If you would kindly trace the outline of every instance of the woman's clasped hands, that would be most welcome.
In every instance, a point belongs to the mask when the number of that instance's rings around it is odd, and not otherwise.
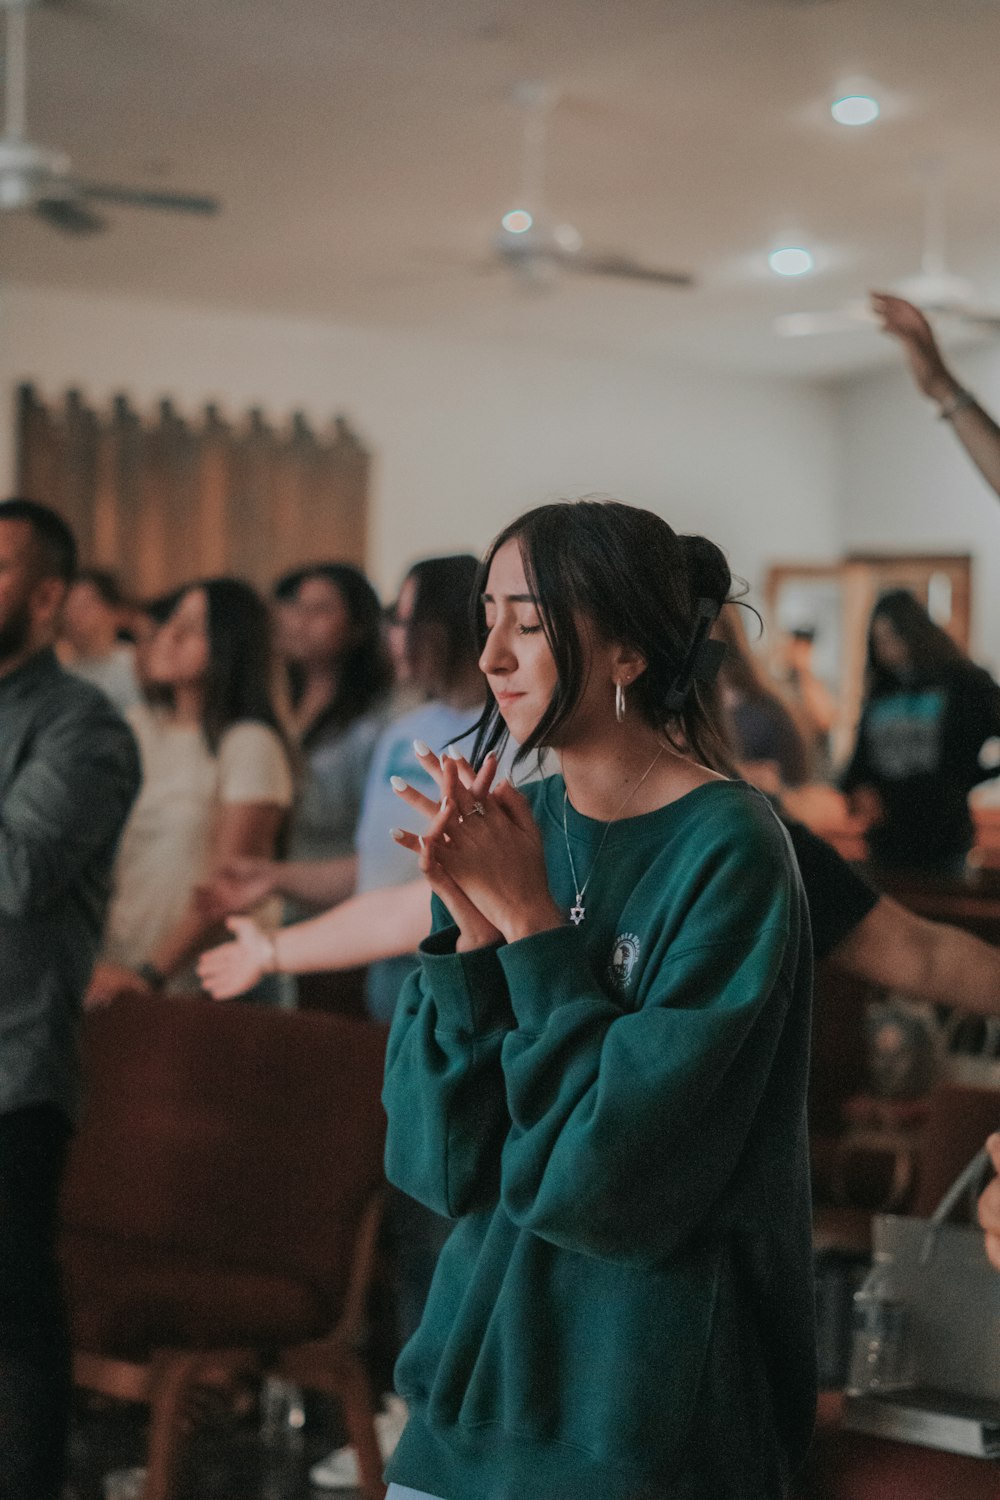
[[[397,842],[419,854],[420,868],[434,891],[446,905],[459,929],[458,950],[464,951],[503,941],[510,942],[563,924],[563,916],[550,894],[540,835],[526,799],[505,779],[494,785],[498,761],[490,753],[477,773],[465,758],[450,753],[440,758],[419,742],[415,746],[419,760],[440,788],[441,800],[437,803],[394,776],[392,786],[403,801],[430,820],[422,836],[398,828],[392,831]]]

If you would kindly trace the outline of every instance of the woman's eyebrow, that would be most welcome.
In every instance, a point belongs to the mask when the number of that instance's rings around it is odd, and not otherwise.
[[[508,594],[501,597],[508,602],[519,603],[525,603],[537,606],[538,602],[537,597],[531,594]],[[490,604],[495,602],[494,596],[488,593],[484,593],[481,597],[482,604]]]

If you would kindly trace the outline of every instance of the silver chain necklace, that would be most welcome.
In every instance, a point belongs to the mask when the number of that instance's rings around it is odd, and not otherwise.
[[[651,773],[666,748],[662,745],[653,760],[634,787],[628,792],[612,818],[606,826],[586,880],[580,885],[572,855],[568,833],[567,815],[568,797],[568,789],[564,789],[563,820],[564,840],[575,892],[575,901],[570,911],[570,919],[574,925],[579,926],[585,918],[584,896],[596,868],[611,826],[617,821],[625,807]]]

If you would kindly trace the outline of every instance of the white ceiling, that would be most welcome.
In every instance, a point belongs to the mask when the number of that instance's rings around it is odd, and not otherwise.
[[[827,307],[918,269],[921,223],[920,171],[934,159],[946,180],[951,268],[978,280],[985,300],[1000,300],[1000,3],[996,0],[62,0],[30,15],[29,135],[70,151],[76,171],[90,179],[217,193],[225,209],[215,221],[111,207],[105,236],[72,240],[23,215],[0,216],[0,279],[17,282],[514,341],[560,350],[680,358],[731,369],[831,377],[893,355],[875,332],[789,343],[770,332],[775,313]],[[565,275],[552,293],[526,296],[503,270],[480,270],[497,217],[518,199],[521,118],[511,91],[524,78],[543,79],[560,93],[551,124],[548,198],[557,217],[573,221],[589,245],[696,272],[699,287],[687,292]],[[839,90],[865,79],[883,102],[883,119],[865,130],[836,127],[827,110]],[[818,272],[808,280],[780,281],[766,270],[766,252],[776,243],[806,243],[817,253]]]

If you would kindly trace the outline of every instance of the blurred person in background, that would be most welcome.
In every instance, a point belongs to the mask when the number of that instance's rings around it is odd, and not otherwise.
[[[350,564],[331,562],[300,570],[292,593],[280,604],[283,616],[279,637],[289,678],[293,730],[301,751],[303,774],[291,822],[287,856],[294,860],[332,859],[352,855],[363,793],[376,741],[385,724],[393,673],[383,636],[381,607],[375,591],[362,573]]]
[[[66,1468],[71,1389],[71,1352],[56,1251],[58,1198],[72,1130],[81,1105],[79,1020],[82,997],[97,951],[118,837],[139,785],[139,763],[133,736],[104,693],[62,670],[53,652],[59,615],[74,572],[76,549],[72,534],[57,513],[29,500],[0,502],[0,1500],[60,1500]]]
[[[124,712],[141,700],[141,690],[136,670],[134,644],[123,637],[131,608],[115,575],[107,570],[87,569],[78,574],[67,595],[60,633],[60,653],[64,664],[70,671],[101,688],[120,711]]]
[[[114,874],[114,888],[103,951],[88,992],[88,1004],[109,1003],[120,994],[196,988],[192,962],[214,928],[195,896],[196,887],[220,865],[239,856],[273,855],[293,798],[291,758],[274,699],[270,621],[266,605],[247,583],[217,577],[185,588],[151,642],[144,662],[148,686],[157,701],[136,705],[127,715],[140,747],[144,783],[124,834]]]
[[[420,877],[414,856],[394,843],[388,832],[397,816],[392,784],[393,777],[431,793],[435,786],[421,760],[418,742],[439,751],[472,730],[485,698],[472,625],[472,591],[478,562],[471,555],[461,554],[420,560],[406,573],[391,620],[389,646],[408,691],[418,697],[418,705],[385,727],[377,742],[365,789],[356,838],[357,854],[319,860],[234,860],[223,866],[202,893],[205,909],[215,917],[245,912],[275,894],[314,910],[333,907],[354,894],[402,884]],[[367,975],[367,1009],[373,1019],[389,1022],[398,990],[414,961],[407,955],[372,964]]]
[[[828,781],[832,772],[832,756],[831,735],[837,719],[837,705],[833,694],[814,670],[815,631],[809,627],[800,627],[789,632],[785,642],[782,689],[786,701],[795,713],[807,744],[810,779]]]
[[[805,738],[794,714],[751,651],[736,602],[723,606],[713,628],[713,636],[728,647],[719,674],[722,702],[732,743],[746,778],[770,793],[782,787],[799,787],[809,778],[809,754]]]
[[[960,875],[975,835],[967,798],[973,786],[1000,773],[1000,767],[981,764],[980,756],[985,742],[1000,734],[1000,689],[987,672],[974,664],[907,590],[887,592],[876,604],[869,627],[864,701],[854,751],[840,781],[853,813],[863,821],[872,862],[887,868],[906,868],[944,876]]]

